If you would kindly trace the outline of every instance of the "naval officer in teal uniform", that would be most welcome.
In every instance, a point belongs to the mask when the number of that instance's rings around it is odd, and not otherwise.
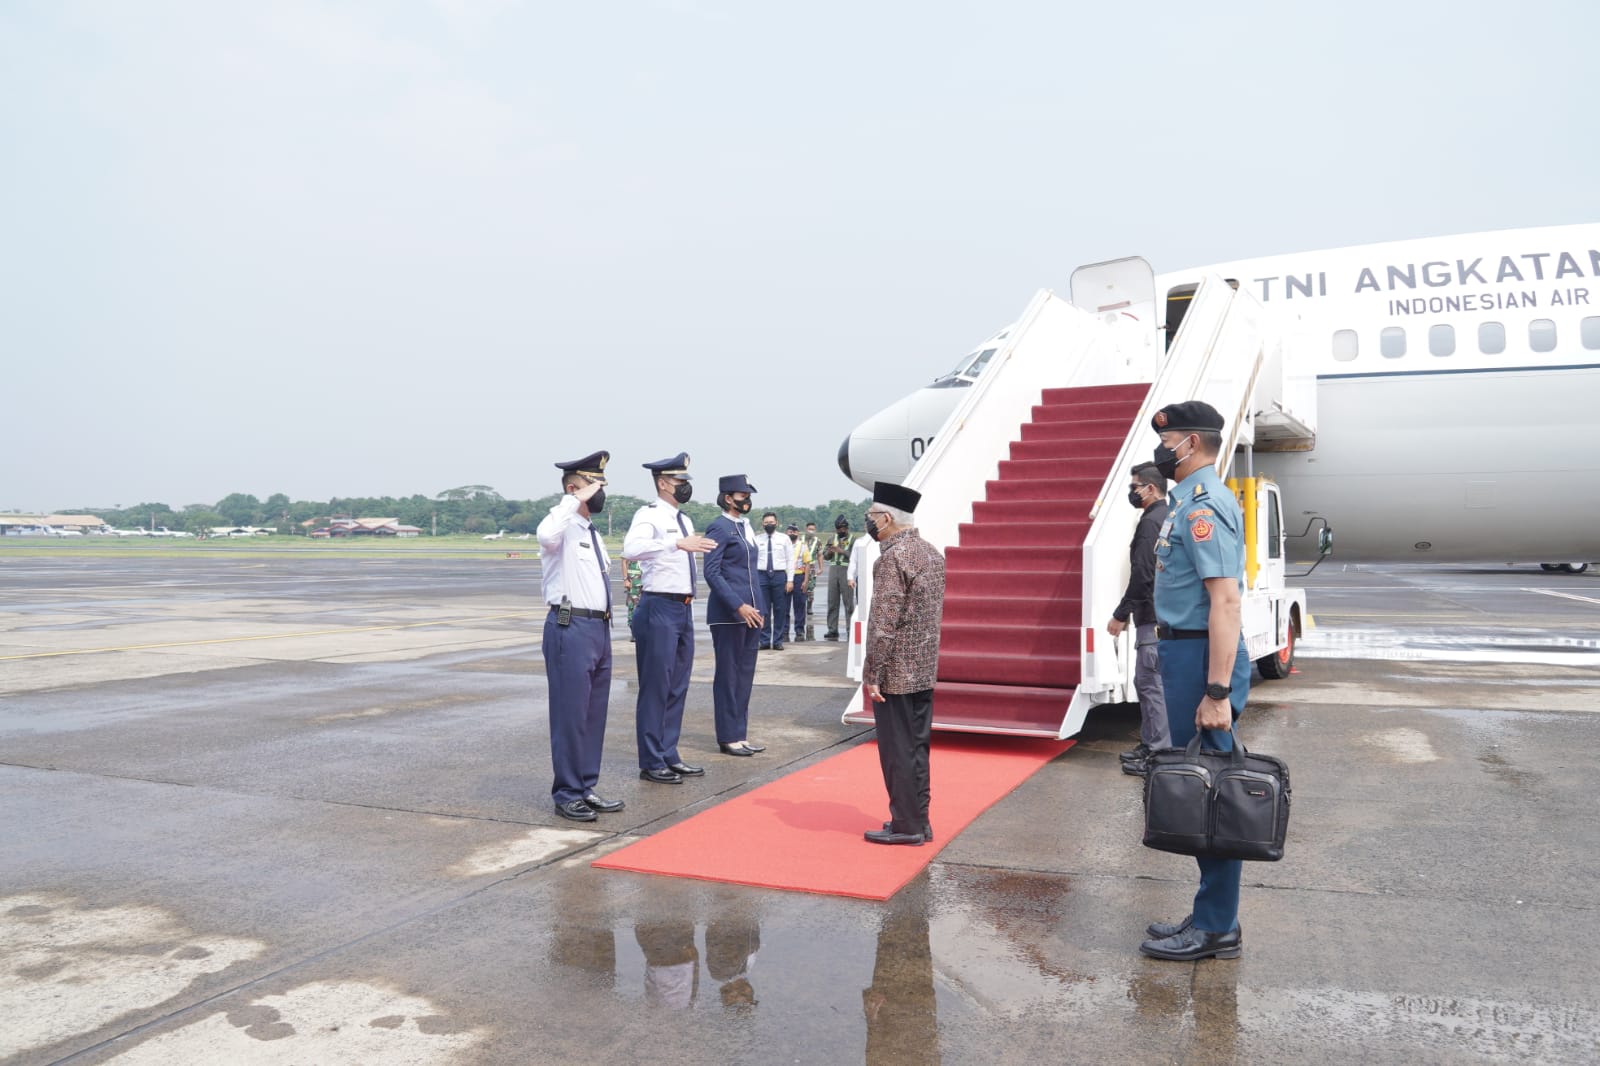
[[[1151,420],[1160,440],[1153,459],[1162,475],[1178,482],[1169,495],[1170,511],[1157,537],[1154,595],[1162,681],[1173,746],[1183,747],[1201,730],[1203,747],[1223,751],[1232,750],[1232,727],[1248,697],[1250,663],[1242,639],[1241,606],[1244,572],[1243,518],[1239,504],[1216,470],[1225,420],[1215,408],[1198,400],[1164,406]],[[1179,961],[1238,957],[1243,946],[1238,911],[1242,862],[1197,857],[1201,878],[1191,914],[1177,923],[1152,923],[1139,950],[1149,957]]]

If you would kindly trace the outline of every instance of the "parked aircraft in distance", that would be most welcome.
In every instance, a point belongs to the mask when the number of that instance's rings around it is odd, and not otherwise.
[[[1594,401],[1600,394],[1600,222],[1400,241],[1239,261],[1156,276],[1156,295],[1169,348],[1201,277],[1216,274],[1254,296],[1283,329],[1300,337],[1294,356],[1316,380],[1317,431],[1314,444],[1304,451],[1256,451],[1256,468],[1274,478],[1305,521],[1322,516],[1337,530],[1336,557],[1348,561],[1508,561],[1578,572],[1600,557],[1600,506],[1587,488],[1600,477],[1600,449],[1595,448]],[[902,480],[993,357],[1006,349],[1004,329],[963,357],[953,370],[859,424],[839,447],[839,466],[857,484]]]

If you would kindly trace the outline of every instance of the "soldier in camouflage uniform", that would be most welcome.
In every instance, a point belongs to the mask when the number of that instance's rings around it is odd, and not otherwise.
[[[624,587],[628,620],[630,631],[629,642],[636,642],[631,632],[634,612],[643,592],[642,569],[642,562],[635,560],[626,560],[625,564],[624,577]]]
[[[839,610],[842,602],[846,626],[854,609],[854,590],[849,587],[848,574],[849,557],[854,538],[845,515],[841,514],[835,518],[835,534],[822,549],[822,559],[828,578],[827,630],[824,635],[823,640],[836,641],[840,639]]]

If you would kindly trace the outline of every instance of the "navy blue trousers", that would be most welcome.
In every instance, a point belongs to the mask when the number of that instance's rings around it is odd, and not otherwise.
[[[715,666],[713,689],[715,731],[718,744],[730,744],[746,740],[749,705],[757,659],[758,646],[765,630],[752,628],[742,622],[710,625],[714,648]]]
[[[1184,747],[1196,734],[1195,716],[1207,682],[1209,639],[1160,640],[1160,666],[1172,746]],[[1216,933],[1229,932],[1237,925],[1242,861],[1196,858],[1200,873],[1200,884],[1193,903],[1194,926],[1199,930]],[[1241,638],[1231,679],[1231,702],[1235,722],[1242,711],[1249,692],[1251,663]],[[1204,730],[1201,746],[1217,751],[1232,751],[1232,733]]]
[[[788,594],[790,613],[793,623],[794,639],[803,639],[806,634],[806,626],[809,615],[809,597],[805,589],[804,575],[796,574],[793,592]]]
[[[542,646],[547,679],[551,753],[554,774],[551,794],[556,805],[580,799],[595,789],[601,764],[612,669],[612,654],[609,623],[602,619],[573,618],[568,626],[557,625],[553,611],[544,624]]]
[[[659,769],[680,761],[678,746],[694,651],[692,604],[647,594],[641,597],[631,626],[636,642],[638,689],[636,705],[636,731],[640,769]]]
[[[757,574],[763,602],[760,606],[766,624],[760,632],[760,643],[763,647],[769,645],[781,646],[788,637],[789,615],[789,593],[784,590],[788,579],[786,572],[776,571],[770,574],[763,572]]]

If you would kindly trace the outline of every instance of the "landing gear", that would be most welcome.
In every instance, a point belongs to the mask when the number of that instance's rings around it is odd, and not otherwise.
[[[1276,680],[1288,677],[1292,671],[1296,638],[1296,628],[1292,617],[1287,632],[1285,646],[1278,652],[1257,659],[1256,664],[1261,677],[1266,680]]]
[[[1548,573],[1559,572],[1574,574],[1582,574],[1589,569],[1590,563],[1564,563],[1560,564],[1548,563],[1541,563],[1541,570]]]

